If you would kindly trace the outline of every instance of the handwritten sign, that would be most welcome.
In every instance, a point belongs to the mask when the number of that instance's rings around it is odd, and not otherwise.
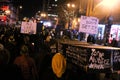
[[[81,16],[80,27],[79,28],[79,32],[82,32],[92,34],[97,34],[98,32],[98,24],[99,20],[95,17],[93,17]]]
[[[86,72],[87,60],[87,50],[85,48],[73,46],[72,45],[68,45],[66,48],[66,54],[64,54],[66,57],[68,62],[72,63],[74,65],[79,66],[79,68],[84,69]]]
[[[36,34],[36,23],[30,22],[22,22],[21,27],[21,33],[30,34]]]
[[[113,54],[113,70],[116,70],[114,71],[119,70],[120,70],[120,65],[119,67],[120,63],[120,51],[114,51]]]
[[[94,72],[92,71],[97,72],[104,72],[108,71],[108,72],[112,70],[110,70],[111,68],[111,52],[110,50],[96,49],[91,48],[87,48],[80,46],[82,47],[78,46],[68,45],[66,48],[66,52],[65,57],[66,55],[67,60],[73,64],[76,64],[74,65],[78,66],[88,72]],[[86,69],[87,67],[87,71]]]
[[[104,46],[94,45],[79,44],[79,45],[67,43],[61,43],[59,44],[64,45],[63,49],[61,46],[61,50],[63,50],[63,54],[64,54],[68,62],[72,63],[73,65],[74,66],[81,69],[86,70],[84,71],[92,73],[96,72],[94,73],[100,73],[102,72],[107,73],[105,72],[119,71],[120,69],[120,50],[119,48],[111,47]]]
[[[89,68],[96,69],[103,69],[111,67],[110,66],[110,55],[109,57],[105,57],[107,56],[105,52],[99,50],[93,49],[91,49],[91,54],[89,60]]]

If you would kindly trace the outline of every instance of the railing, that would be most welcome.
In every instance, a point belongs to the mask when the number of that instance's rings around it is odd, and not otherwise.
[[[75,65],[75,66],[79,66],[77,67],[84,70],[87,72],[95,72],[99,73],[104,72],[104,73],[108,72],[112,72],[112,73],[116,71],[119,71],[120,69],[120,48],[112,47],[98,45],[90,44],[85,42],[75,41],[62,41],[59,43],[59,47],[58,51],[63,53],[63,54],[67,59],[67,61]]]

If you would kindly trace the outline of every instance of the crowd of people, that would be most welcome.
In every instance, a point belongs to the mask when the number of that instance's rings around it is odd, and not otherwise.
[[[7,79],[16,80],[72,80],[72,77],[74,76],[68,76],[73,74],[69,73],[69,71],[66,71],[67,64],[66,60],[63,55],[56,50],[55,52],[52,52],[51,47],[52,45],[56,45],[56,43],[58,43],[55,36],[54,31],[48,30],[50,29],[46,29],[43,31],[39,32],[36,34],[26,34],[20,33],[20,27],[14,27],[7,25],[0,25],[0,80],[9,80]]]
[[[20,28],[18,27],[11,27],[7,25],[1,25],[0,28],[0,80],[9,80],[7,79],[16,80],[45,80],[41,78],[44,73],[44,70],[47,69],[48,65],[50,68],[51,62],[50,60],[52,55],[51,52],[50,46],[54,43],[55,43],[55,40],[52,40],[50,43],[50,39],[51,39],[49,31],[46,30],[44,34],[41,32],[38,34],[33,35],[31,34],[21,34],[20,32]]]
[[[95,80],[99,78],[90,74],[87,74],[83,71],[81,70],[79,71],[68,69],[67,70],[68,64],[64,56],[56,50],[56,52],[52,52],[51,47],[53,45],[57,44],[56,38],[58,38],[59,37],[55,37],[55,33],[48,29],[46,29],[43,31],[36,34],[26,34],[20,33],[20,27],[12,27],[4,25],[0,25],[0,80],[9,80],[7,79],[16,80],[75,80]],[[93,37],[89,36],[87,41],[89,42],[96,43],[93,41],[95,41]],[[82,76],[79,76],[80,75]],[[87,76],[89,77],[86,77]]]

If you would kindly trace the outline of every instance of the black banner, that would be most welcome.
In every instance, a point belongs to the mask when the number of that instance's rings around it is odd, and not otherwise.
[[[116,52],[114,49],[113,54],[112,59],[113,57],[112,61],[113,59],[113,70],[115,71],[120,70],[120,51],[116,50]]]
[[[74,64],[75,64],[80,67],[82,68],[86,68],[87,64],[87,53],[86,49],[82,48],[83,47],[78,47],[69,45],[66,50],[66,55],[69,61],[73,63]]]
[[[90,48],[88,52],[89,52],[88,55],[89,55],[88,64],[88,71],[91,72],[91,71],[94,72],[107,72],[105,71],[109,72],[107,71],[111,72],[111,50],[104,49],[100,49]]]
[[[104,73],[109,72],[116,71],[120,70],[120,48],[106,46],[96,45],[87,45],[83,44],[75,45],[68,43],[70,44],[64,43],[60,44],[62,45],[60,49],[61,49],[63,53],[66,57],[68,62],[72,63],[74,67],[75,66],[78,66],[78,68],[86,71],[86,72],[90,72],[95,73],[93,72],[97,73],[95,72],[100,73]]]
[[[64,44],[68,46],[64,47],[64,49],[67,51],[63,54],[66,56],[68,62],[70,62],[74,65],[79,66],[80,69],[83,69],[88,72],[111,72],[111,50],[103,49],[96,49],[88,47],[80,46],[70,45]]]

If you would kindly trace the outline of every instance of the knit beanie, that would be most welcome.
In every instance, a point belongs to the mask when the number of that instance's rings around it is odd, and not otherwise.
[[[52,69],[56,76],[59,78],[62,76],[66,69],[66,60],[62,54],[61,53],[57,53],[53,56],[52,61]]]

